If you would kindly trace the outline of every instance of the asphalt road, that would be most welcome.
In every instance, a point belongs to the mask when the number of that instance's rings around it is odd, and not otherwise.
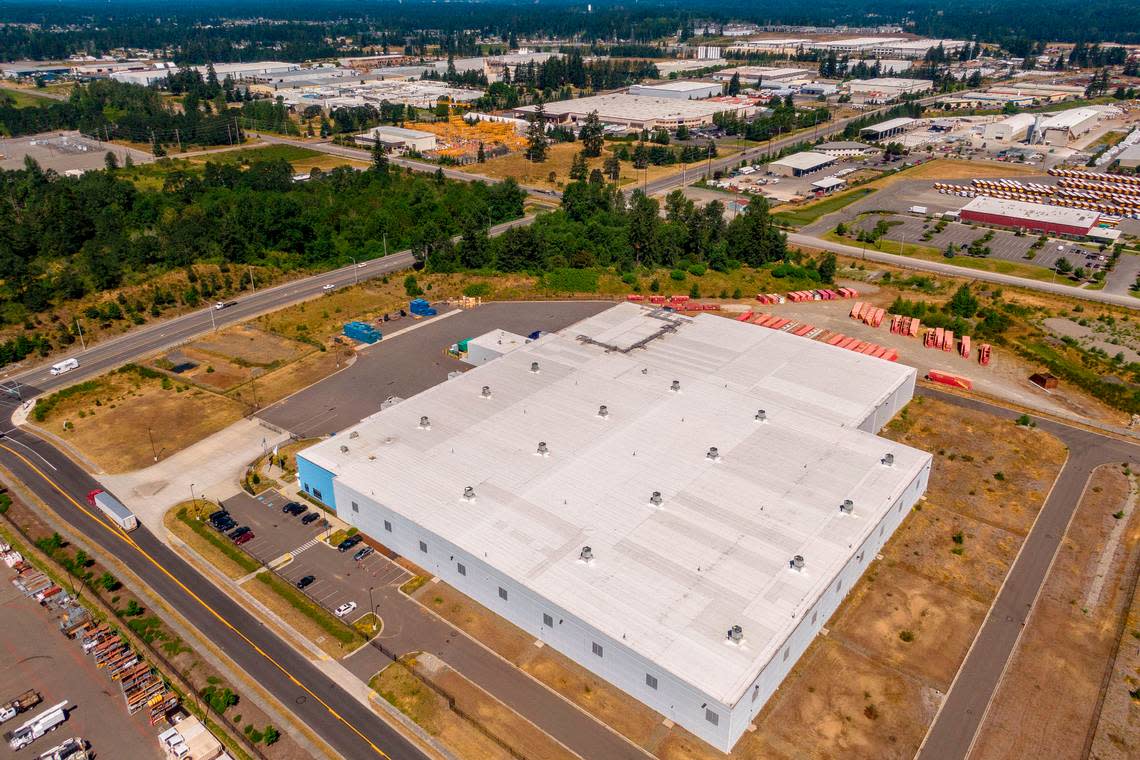
[[[338,686],[255,617],[201,575],[143,526],[125,535],[101,521],[99,511],[85,511],[85,495],[99,484],[69,459],[39,439],[22,430],[12,430],[0,442],[0,463],[71,525],[74,530],[128,566],[142,581],[228,656],[247,675],[258,682],[345,758],[391,758],[397,760],[426,757],[402,734]]]
[[[1043,419],[1036,419],[1038,429],[1057,436],[1068,446],[1069,456],[987,615],[939,710],[916,756],[917,760],[964,760],[968,755],[1000,682],[1002,674],[1015,649],[1021,632],[1025,625],[1093,469],[1105,463],[1137,462],[1140,458],[1140,446]],[[979,401],[920,387],[916,394],[936,398],[1012,420],[1018,413]]]
[[[193,312],[135,329],[115,338],[57,356],[31,369],[0,374],[0,381],[7,383],[17,382],[23,385],[22,397],[27,399],[47,390],[68,385],[98,375],[136,359],[184,342],[218,327],[246,321],[257,315],[321,295],[326,284],[341,287],[411,267],[415,260],[409,249],[392,254],[268,288],[245,292],[238,297],[236,305],[222,310],[213,309],[212,304]],[[79,358],[80,368],[59,376],[51,376],[49,371],[51,364],[70,357]],[[499,234],[513,227],[531,223],[529,216],[492,226],[491,234]]]

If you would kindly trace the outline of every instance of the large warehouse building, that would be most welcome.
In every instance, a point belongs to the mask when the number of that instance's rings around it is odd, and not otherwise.
[[[836,162],[836,157],[827,153],[808,151],[803,151],[773,161],[768,164],[769,173],[785,176],[800,177],[832,165]]]
[[[629,89],[629,95],[637,95],[688,100],[698,100],[722,94],[722,85],[717,82],[706,82],[690,80],[682,80],[640,85],[632,85]]]
[[[749,113],[756,109],[752,100],[734,105],[722,101],[690,100],[618,93],[592,96],[544,104],[545,119],[550,122],[565,124],[579,124],[593,111],[597,111],[601,122],[637,129],[653,129],[659,127],[674,129],[683,125],[690,128],[710,124],[717,112]],[[514,109],[514,115],[529,119],[537,107],[529,105]]]
[[[1047,205],[978,195],[960,210],[961,220],[1006,227],[1021,228],[1040,233],[1085,237],[1098,224],[1101,215],[1097,212],[1081,209]]]
[[[733,746],[927,487],[931,455],[874,435],[911,398],[916,377],[912,368],[712,315],[688,316],[623,303],[562,331],[547,335],[374,415],[297,456],[301,486],[353,525],[724,752]]]
[[[983,129],[983,139],[1010,143],[1024,140],[1027,136],[1030,129],[1034,124],[1038,116],[1031,114],[1016,114],[987,125]]]

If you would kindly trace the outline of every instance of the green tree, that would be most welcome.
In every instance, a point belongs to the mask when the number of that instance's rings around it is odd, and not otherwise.
[[[582,143],[582,151],[586,157],[596,158],[601,155],[604,144],[604,128],[599,119],[598,113],[595,109],[588,114],[579,134],[579,138]]]
[[[603,165],[604,172],[607,178],[612,181],[618,181],[621,169],[620,164],[620,160],[616,155],[612,153],[605,158]]]
[[[105,167],[108,171],[113,172],[118,169],[118,159],[112,151],[108,151],[105,155],[104,160]]]
[[[583,182],[587,179],[589,173],[589,169],[584,151],[579,151],[574,157],[569,172],[569,178],[574,181]]]
[[[828,284],[833,283],[835,274],[837,270],[837,259],[834,253],[828,252],[822,257],[818,265],[818,270],[822,282]]]
[[[545,112],[543,104],[539,103],[533,113],[526,133],[527,141],[526,157],[530,161],[539,163],[546,161],[549,142],[545,127]]]
[[[741,85],[740,78],[738,73],[733,73],[733,74],[726,88],[726,94],[730,96],[735,96],[740,94],[741,90]]]
[[[1056,271],[1062,274],[1067,274],[1073,271],[1073,264],[1065,257],[1060,257],[1056,262],[1055,267]]]
[[[949,312],[955,316],[967,319],[971,318],[977,313],[979,306],[979,302],[976,296],[973,295],[969,285],[963,283],[954,293],[947,305]]]
[[[377,136],[372,148],[372,170],[381,174],[387,174],[389,169],[389,161],[386,150]]]

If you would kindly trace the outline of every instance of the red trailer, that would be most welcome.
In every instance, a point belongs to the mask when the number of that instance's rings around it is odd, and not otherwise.
[[[638,294],[627,294],[627,301],[636,302],[640,302],[645,300],[645,296]]]
[[[967,378],[961,377],[953,374],[932,369],[927,372],[927,379],[933,382],[968,390],[972,388],[972,382]]]
[[[981,365],[985,366],[990,363],[991,353],[991,345],[987,343],[984,343],[979,345],[979,355],[978,359]]]
[[[665,296],[659,295],[654,295],[649,297],[650,303],[655,304],[664,304],[666,299]]]
[[[740,314],[736,319],[736,321],[746,322],[751,320],[754,312],[748,311]]]
[[[892,362],[897,361],[898,357],[898,351],[892,348],[887,350],[887,351],[883,356],[884,359]]]
[[[920,331],[921,327],[921,320],[917,318],[912,318],[910,325],[910,337],[917,337]]]
[[[942,350],[947,352],[951,351],[954,345],[954,332],[948,329],[943,332]]]
[[[964,358],[969,359],[971,355],[971,341],[970,336],[963,335],[960,340],[960,348],[959,353]]]

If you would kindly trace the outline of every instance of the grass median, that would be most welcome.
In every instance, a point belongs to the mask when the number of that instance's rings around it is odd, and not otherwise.
[[[164,525],[175,535],[187,544],[205,559],[231,579],[239,578],[257,570],[261,567],[260,563],[244,552],[223,535],[212,529],[205,520],[197,519],[194,506],[189,503],[184,503],[171,508],[164,517]],[[200,505],[203,518],[214,508],[214,504]]]
[[[772,213],[772,218],[779,223],[795,227],[801,227],[809,224],[826,215],[839,210],[875,192],[875,188],[864,187],[845,192],[836,194],[822,200],[808,204],[802,207]]]
[[[335,616],[287,582],[270,572],[262,572],[241,587],[284,620],[299,633],[311,641],[327,654],[335,658],[343,657],[367,642],[366,636]]]

